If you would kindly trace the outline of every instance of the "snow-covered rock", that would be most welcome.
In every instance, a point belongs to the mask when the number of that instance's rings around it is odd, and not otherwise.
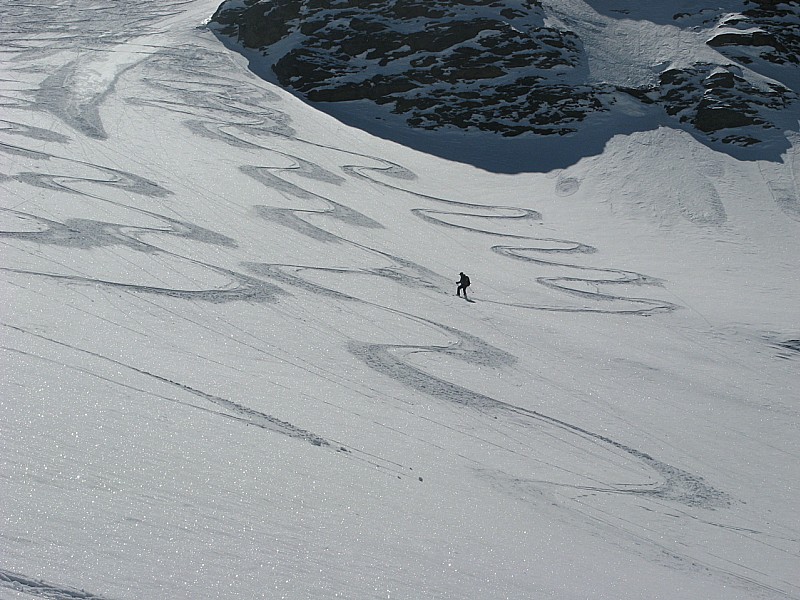
[[[621,102],[627,109],[630,97],[645,105],[657,105],[663,114],[705,141],[741,146],[765,144],[783,135],[785,111],[797,106],[797,88],[790,75],[775,74],[776,68],[788,71],[798,63],[797,23],[800,10],[797,3],[742,2],[739,11],[706,9],[698,2],[661,23],[651,39],[625,47],[625,21],[651,18],[646,8],[607,8],[604,2],[567,2],[553,7],[538,1],[425,0],[420,2],[344,0],[332,3],[315,0],[238,0],[222,3],[213,18],[215,30],[244,49],[257,50],[280,84],[314,103],[369,101],[387,108],[413,128],[491,131],[506,137],[524,135],[573,134],[589,114],[615,112]],[[652,81],[627,85],[599,76],[593,64],[609,45],[622,53],[639,54],[653,74]],[[678,31],[680,44],[661,43]]]

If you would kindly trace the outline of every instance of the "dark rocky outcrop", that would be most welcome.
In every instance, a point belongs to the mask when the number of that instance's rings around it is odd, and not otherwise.
[[[275,58],[272,68],[280,84],[301,93],[313,102],[337,102],[367,99],[390,107],[396,113],[405,115],[410,126],[431,129],[443,127],[475,128],[513,137],[526,132],[566,134],[589,113],[605,109],[605,90],[586,85],[575,87],[559,82],[563,75],[582,67],[585,60],[579,39],[574,33],[545,26],[539,2],[531,1],[506,6],[506,2],[413,0],[382,1],[350,0],[329,3],[312,0],[248,0],[223,4],[213,18],[222,34],[235,37],[242,46],[270,51],[273,44],[294,40]]]
[[[675,116],[683,123],[689,123],[706,134],[723,130],[755,126],[762,128],[772,128],[765,115],[765,111],[780,111],[788,107],[795,99],[791,91],[775,83],[768,84],[758,87],[730,70],[707,64],[699,64],[691,69],[669,69],[660,75],[660,85],[645,94],[653,102],[663,104],[668,114]],[[726,136],[728,143],[735,143],[734,139]],[[754,138],[748,137],[748,146]]]
[[[707,42],[709,46],[716,48],[726,56],[740,63],[748,65],[761,61],[794,69],[800,64],[800,2],[774,2],[770,0],[751,0],[746,3],[747,8],[738,15],[726,18],[721,22],[722,29]]]
[[[754,79],[744,71],[760,61],[777,67],[800,64],[800,11],[796,2],[775,2],[771,0],[744,0],[741,12],[714,17],[706,8],[697,12],[711,32],[708,44],[728,56],[730,64],[701,64],[663,71],[655,84],[644,88],[622,88],[587,79],[587,58],[582,41],[573,31],[546,24],[545,8],[537,1],[471,0],[231,0],[222,4],[213,18],[215,30],[247,48],[260,50],[269,62],[278,82],[313,102],[341,102],[367,100],[388,108],[413,128],[483,130],[504,136],[570,134],[591,114],[611,112],[621,95],[647,105],[657,105],[684,127],[709,140],[741,146],[759,144],[765,132],[776,128],[770,116],[786,109],[797,100],[792,88],[767,77]],[[677,21],[691,20],[693,13],[675,15]]]

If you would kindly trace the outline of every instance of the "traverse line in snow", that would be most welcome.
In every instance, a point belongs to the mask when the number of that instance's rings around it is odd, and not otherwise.
[[[107,600],[108,597],[93,594],[82,589],[78,589],[67,586],[50,583],[40,579],[35,579],[28,576],[0,568],[0,587],[26,594],[51,600]]]

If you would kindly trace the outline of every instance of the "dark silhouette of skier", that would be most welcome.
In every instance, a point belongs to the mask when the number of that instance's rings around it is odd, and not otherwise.
[[[458,284],[457,291],[457,295],[460,296],[463,289],[464,294],[464,298],[467,299],[467,289],[470,285],[470,280],[468,276],[462,272],[460,274],[460,280],[456,283]]]

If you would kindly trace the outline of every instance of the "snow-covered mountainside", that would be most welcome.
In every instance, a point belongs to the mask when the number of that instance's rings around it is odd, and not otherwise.
[[[611,1],[507,2],[319,2],[271,4],[275,19],[257,20],[275,43],[248,50],[237,43],[241,19],[269,6],[186,0],[0,2],[0,562],[0,600],[500,599],[597,600],[800,600],[800,310],[800,143],[796,106],[796,4]],[[270,64],[303,66],[303,48],[322,59],[320,74],[352,55],[337,84],[310,69],[307,95],[363,92],[368,78],[429,77],[418,86],[369,100],[311,103],[281,86]],[[704,106],[714,118],[751,120],[703,130]],[[472,279],[468,302],[455,294],[461,271]]]
[[[263,70],[271,69],[277,82],[316,103],[369,101],[399,115],[413,128],[491,131],[503,136],[574,134],[582,122],[590,118],[623,121],[630,113],[656,112],[708,142],[740,147],[765,146],[786,150],[784,129],[793,125],[785,114],[800,111],[798,96],[800,77],[800,3],[738,0],[707,8],[700,2],[641,3],[601,0],[519,1],[431,0],[409,1],[226,0],[212,18],[218,31],[243,49],[254,49],[263,55]],[[349,112],[360,111],[357,103]]]

